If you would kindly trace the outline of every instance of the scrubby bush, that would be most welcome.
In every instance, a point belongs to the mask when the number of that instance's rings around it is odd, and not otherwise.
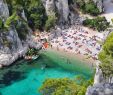
[[[45,9],[41,1],[42,0],[31,0],[29,4],[27,5],[28,7],[28,9],[26,9],[27,13],[28,13],[27,16],[29,23],[29,27],[30,25],[32,29],[42,29],[45,25],[45,24],[47,17],[45,11]]]
[[[26,40],[27,34],[28,36],[28,30],[29,32],[28,27],[26,23],[21,21],[21,22],[20,26],[18,23],[15,27],[16,28],[19,38],[22,40]]]
[[[113,19],[111,19],[111,20],[113,24]]]
[[[97,17],[93,19],[88,19],[87,17],[87,19],[83,21],[83,25],[94,29],[99,31],[103,31],[108,28],[109,24],[109,21],[108,23],[105,17]]]
[[[45,28],[47,31],[51,28],[55,26],[56,20],[57,19],[55,15],[55,14],[48,16],[48,18],[45,25]]]
[[[100,61],[103,63],[99,65],[101,66],[100,67],[102,71],[103,75],[103,76],[106,80],[110,79],[109,82],[111,82],[111,78],[113,77],[113,33],[111,33],[106,40],[103,46],[103,48],[101,52],[100,52],[98,56]]]
[[[78,7],[83,13],[87,13],[93,16],[96,16],[101,13],[97,7],[93,0],[90,0],[86,2],[85,0],[75,0],[76,3]]]
[[[8,19],[7,17],[7,19],[4,26],[7,28],[8,28],[12,27],[10,26],[13,25],[14,21],[15,21],[19,18],[18,17],[16,13],[15,11]]]
[[[100,14],[100,12],[96,5],[95,5],[93,1],[92,2],[88,2],[85,6],[85,10],[84,11],[85,13],[89,13],[91,15],[95,16],[99,14]]]

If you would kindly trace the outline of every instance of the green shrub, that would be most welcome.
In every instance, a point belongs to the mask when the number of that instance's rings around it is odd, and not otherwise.
[[[12,43],[4,36],[2,38],[2,44],[7,47],[11,47]]]
[[[85,0],[75,0],[76,3],[78,7],[83,13],[87,13],[91,15],[96,16],[99,14],[100,14],[100,12],[93,0],[90,0],[86,2]]]
[[[83,0],[75,0],[76,3],[79,8],[82,9],[85,7],[85,1]]]
[[[4,28],[3,27],[3,23],[1,18],[0,20],[0,29]]]
[[[39,51],[39,50],[34,48],[30,48],[26,54],[28,56],[38,55]]]
[[[42,29],[45,25],[46,20],[47,18],[46,14],[45,9],[41,1],[42,0],[31,0],[29,4],[27,5],[28,7],[28,9],[26,9],[28,18],[28,22],[29,21],[31,22],[29,24],[31,28],[35,30],[36,29]]]
[[[113,24],[113,19],[111,19],[111,20]]]
[[[103,31],[109,27],[109,21],[108,23],[105,17],[97,17],[94,19],[88,19],[87,17],[87,19],[83,21],[83,25],[94,29],[99,31]]]
[[[101,63],[99,67],[101,68],[103,75],[105,79],[111,79],[109,78],[113,77],[113,33],[111,33],[106,40],[103,46],[103,48],[101,52],[100,52],[98,56],[99,60],[103,63],[102,64]],[[112,80],[108,81],[111,82],[111,81]]]
[[[13,23],[16,19],[17,20],[18,17],[17,17],[16,13],[16,12],[12,14],[14,15],[12,15],[8,18],[7,19],[4,25],[7,29],[8,28],[12,25],[12,21]]]
[[[51,29],[53,26],[54,28],[56,21],[56,17],[54,13],[53,15],[49,16],[47,22],[46,20],[45,28],[47,31]]]
[[[20,20],[18,21],[22,23],[21,24],[17,24],[15,27],[17,31],[18,35],[21,40],[26,40],[27,34],[28,36],[28,30],[29,32],[27,23],[23,22],[25,21]]]
[[[85,12],[90,14],[91,15],[95,16],[99,14],[100,14],[100,12],[96,5],[95,6],[94,2],[90,2],[86,4],[85,7],[85,11],[84,9]]]

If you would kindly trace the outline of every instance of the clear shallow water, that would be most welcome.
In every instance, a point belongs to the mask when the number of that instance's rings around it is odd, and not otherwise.
[[[78,75],[84,75],[87,79],[91,77],[92,73],[92,68],[91,68],[87,65],[84,64],[86,63],[80,63],[82,62],[75,60],[77,59],[70,59],[68,58],[71,64],[67,64],[67,57],[60,54],[60,53],[52,51],[49,51],[42,54],[41,55],[37,60],[29,62],[23,60],[17,61],[15,65],[10,66],[10,68],[5,68],[2,70],[0,70],[0,91],[2,94],[3,95],[37,95],[41,95],[38,92],[39,87],[40,87],[45,79],[50,78],[62,78],[66,77],[70,78],[74,78]],[[43,67],[47,66],[46,67],[46,68]]]

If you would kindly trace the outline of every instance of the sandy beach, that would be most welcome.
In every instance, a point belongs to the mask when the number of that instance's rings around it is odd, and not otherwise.
[[[47,34],[46,32],[44,36],[44,33],[42,34],[41,35],[43,39],[44,37],[48,39],[48,43],[50,44],[50,48],[49,49],[60,51],[61,53],[62,54],[67,56],[70,57],[70,56],[75,58],[83,62],[87,63],[91,65],[97,61],[98,61],[98,55],[101,50],[102,45],[102,41],[106,40],[105,39],[105,35],[104,33],[100,33],[98,32],[85,27],[79,25],[77,26],[71,26],[70,28],[61,30],[61,32],[57,34],[54,35],[53,38],[50,39],[50,34],[47,38]],[[56,30],[57,32],[57,29]]]
[[[58,52],[63,56],[67,57],[71,59],[71,58],[74,59],[78,59],[76,60],[83,62],[81,63],[85,63],[89,65],[90,66],[94,65],[95,67],[95,63],[96,61],[91,58],[87,58],[87,56],[73,53],[74,52],[65,51],[61,48],[57,49],[57,47],[51,47],[53,48],[49,48],[46,50],[51,51]]]

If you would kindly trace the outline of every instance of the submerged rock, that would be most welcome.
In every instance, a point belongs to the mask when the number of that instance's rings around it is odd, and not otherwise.
[[[11,71],[9,70],[8,72],[4,74],[2,78],[0,80],[0,85],[3,84],[6,86],[10,85],[11,84],[16,81],[22,80],[24,78],[23,73],[24,72],[15,71]]]

